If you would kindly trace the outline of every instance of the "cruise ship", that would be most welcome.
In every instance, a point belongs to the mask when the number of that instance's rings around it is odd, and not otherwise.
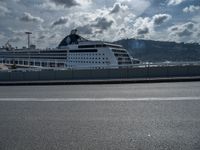
[[[46,68],[56,68],[77,69],[90,69],[113,68],[118,68],[128,66],[130,66],[135,63],[139,63],[138,59],[133,59],[126,49],[125,49],[120,45],[115,44],[107,42],[99,41],[94,41],[88,40],[84,38],[77,34],[77,30],[72,30],[70,34],[63,39],[60,43],[57,48],[51,49],[36,49],[34,45],[29,45],[30,42],[28,42],[28,48],[17,49],[13,48],[9,45],[5,47],[0,50],[0,64],[20,66],[23,67]]]

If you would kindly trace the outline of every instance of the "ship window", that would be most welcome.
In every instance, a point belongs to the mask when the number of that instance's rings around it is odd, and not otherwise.
[[[78,46],[78,48],[94,48],[96,46],[94,45],[82,45]]]
[[[97,52],[97,49],[89,49],[85,50],[70,50],[71,53],[86,53]],[[88,54],[87,55],[88,57]]]
[[[40,66],[40,62],[36,62],[35,64],[36,66]]]

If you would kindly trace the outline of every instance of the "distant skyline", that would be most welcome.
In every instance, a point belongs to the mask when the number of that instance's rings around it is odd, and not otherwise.
[[[91,39],[105,40],[110,42],[126,38],[134,38],[156,40],[162,41],[189,42],[195,42],[200,43],[200,0],[0,0],[0,46],[2,46],[9,40],[13,46],[21,47],[27,45],[27,38],[24,32],[29,31],[33,32],[31,38],[32,44],[34,44],[41,48],[52,47],[56,47],[59,43],[71,30],[76,28],[82,36]]]

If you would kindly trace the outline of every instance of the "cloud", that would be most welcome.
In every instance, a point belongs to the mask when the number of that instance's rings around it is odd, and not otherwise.
[[[76,29],[80,32],[78,33],[85,34],[93,34],[93,30],[91,26],[92,25],[83,25],[85,26],[81,26]]]
[[[84,25],[79,25],[77,28],[77,30],[80,31],[78,32],[82,34],[86,34],[90,35],[95,33],[96,34],[102,34],[104,30],[105,31],[109,31],[107,30],[112,28],[109,28],[113,25],[114,21],[105,17],[98,17],[100,16],[97,17],[93,20],[89,20],[87,21],[88,23]]]
[[[3,33],[0,33],[0,39],[6,38],[5,37]]]
[[[27,22],[38,22],[41,23],[45,21],[42,19],[43,18],[33,16],[29,13],[25,12],[24,12],[23,16],[19,19],[22,21]]]
[[[147,17],[141,18],[143,17],[140,17],[136,19],[133,26],[133,35],[134,37],[143,38],[150,35],[153,31],[154,33],[154,24],[152,22],[151,18]]]
[[[110,14],[115,14],[119,12],[121,8],[121,4],[119,3],[115,3],[111,11],[110,10]]]
[[[67,8],[73,7],[79,5],[81,5],[75,0],[49,0],[52,2],[56,4],[57,5],[61,5]]]
[[[169,0],[168,3],[168,5],[178,5],[185,1],[186,0]]]
[[[131,11],[133,13],[138,16],[142,14],[142,12],[143,14],[145,10],[151,6],[151,4],[150,0],[117,0],[117,2],[121,4],[123,6],[127,6]]]
[[[187,37],[193,35],[193,34],[195,31],[195,24],[192,22],[188,22],[180,25],[176,25],[169,28],[168,31],[169,31],[171,35],[181,37],[179,38],[183,37]]]
[[[13,36],[25,36],[25,32],[29,31],[24,29],[22,30],[14,30],[14,29],[9,27],[8,30],[10,32],[14,35],[11,36],[15,35]]]
[[[54,39],[60,36],[57,34],[52,34],[54,35],[51,35],[50,34],[49,39]]]
[[[11,37],[13,38],[9,39],[9,43],[10,42],[16,43],[21,41],[22,39],[19,37]]]
[[[166,22],[172,18],[172,16],[168,14],[158,14],[154,16],[153,17],[153,21],[155,25],[160,25],[164,23],[165,22]]]
[[[107,18],[103,17],[97,17],[95,20],[96,24],[95,22],[92,26],[98,28],[102,30],[106,30],[111,27],[114,22],[113,20],[108,20]]]
[[[43,0],[45,1],[41,4],[38,4],[37,7],[43,10],[54,11],[58,11],[63,9],[64,8],[60,6],[59,8],[55,3],[53,3],[47,0]]]
[[[46,38],[46,36],[44,35],[42,35],[37,39],[42,40]]]
[[[92,4],[94,0],[76,0],[78,4],[80,4],[82,6],[86,6]]]
[[[65,11],[67,7],[68,8],[71,8],[77,6],[82,6],[80,7],[89,6],[92,2],[92,0],[43,0],[42,3],[36,5],[36,7],[37,7],[44,10],[51,11]]]
[[[182,25],[182,26],[191,30],[194,29],[195,25],[193,22],[188,22]]]
[[[11,12],[5,7],[0,5],[0,16],[4,16],[8,13]]]
[[[53,27],[65,24],[68,22],[68,18],[66,17],[62,17],[60,18],[54,22],[52,23],[52,27]]]
[[[177,35],[180,37],[189,36],[193,34],[193,32],[188,29],[185,29],[179,32],[177,32]]]
[[[157,14],[152,17],[140,17],[135,20],[133,27],[136,32],[135,34],[136,36],[147,35],[147,34],[150,35],[154,33],[155,31],[155,27],[158,26],[159,26],[164,23],[171,19],[171,15],[165,14]]]
[[[193,22],[197,22],[200,23],[200,15],[196,14],[198,15],[193,16],[192,19]]]
[[[200,10],[200,6],[197,6],[191,5],[189,6],[184,8],[183,11],[183,12],[188,13],[192,13],[196,11],[199,11]]]
[[[143,27],[145,28],[139,28],[137,31],[137,35],[142,35],[150,33],[149,32],[149,28],[147,27]]]

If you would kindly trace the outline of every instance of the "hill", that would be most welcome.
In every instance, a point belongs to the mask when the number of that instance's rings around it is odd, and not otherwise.
[[[115,43],[123,45],[129,52],[134,58],[137,58],[143,61],[157,62],[164,61],[200,61],[200,45],[197,43],[182,43],[168,42],[156,41],[148,40],[128,39],[125,39],[117,41]]]

